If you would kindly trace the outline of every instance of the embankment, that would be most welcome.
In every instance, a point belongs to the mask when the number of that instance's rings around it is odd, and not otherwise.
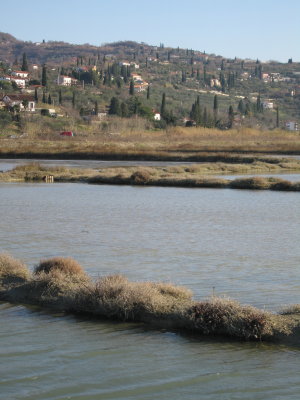
[[[235,301],[223,298],[213,297],[207,300],[199,302],[194,301],[191,292],[186,288],[164,283],[140,282],[131,282],[121,275],[106,276],[93,281],[75,260],[68,258],[55,258],[41,261],[32,272],[20,261],[7,254],[0,254],[0,301],[14,303],[33,304],[39,306],[69,313],[81,314],[123,321],[132,321],[146,323],[157,328],[165,328],[182,331],[191,331],[206,335],[217,336],[225,336],[245,340],[278,340],[286,342],[295,343],[299,341],[300,333],[300,306],[295,306],[281,314],[274,314],[249,306],[244,306]]]
[[[126,167],[94,169],[72,169],[61,167],[44,167],[38,164],[30,164],[17,167],[10,171],[0,173],[0,181],[7,182],[40,182],[51,176],[55,182],[82,182],[94,184],[130,185],[151,186],[198,188],[214,188],[291,191],[300,191],[300,182],[292,182],[279,178],[270,177],[248,176],[231,180],[213,176],[217,174],[231,174],[238,173],[242,174],[259,173],[276,173],[300,170],[300,161],[290,161],[284,160],[279,163],[257,162],[250,164],[244,164],[208,163],[185,166],[159,167]]]

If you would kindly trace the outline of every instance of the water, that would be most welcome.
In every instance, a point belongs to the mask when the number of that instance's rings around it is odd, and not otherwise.
[[[38,163],[43,166],[52,167],[80,168],[89,168],[98,169],[112,167],[122,167],[143,166],[154,167],[178,165],[182,165],[182,162],[162,161],[125,161],[111,160],[113,161],[105,160],[61,160],[39,159],[0,159],[0,171],[7,171],[12,169],[18,166],[33,163]],[[185,165],[192,164],[191,162],[184,162]]]
[[[214,286],[217,294],[229,296],[244,303],[275,310],[286,304],[300,302],[299,194],[263,191],[126,187],[76,184],[0,184],[0,235],[1,251],[8,251],[27,262],[31,267],[42,258],[56,256],[71,256],[77,259],[92,276],[121,272],[133,280],[169,281],[185,285],[193,290],[196,298],[201,299],[211,295]],[[55,400],[72,399],[94,400],[99,399],[176,399],[299,399],[300,371],[299,349],[272,344],[252,343],[211,339],[165,331],[149,330],[141,324],[128,324],[86,319],[52,313],[32,307],[2,303],[0,307],[1,322],[0,389],[1,399]]]

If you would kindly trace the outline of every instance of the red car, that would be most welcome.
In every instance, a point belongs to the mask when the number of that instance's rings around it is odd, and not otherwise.
[[[74,133],[72,131],[64,131],[59,134],[62,136],[72,136],[70,137],[74,136]]]

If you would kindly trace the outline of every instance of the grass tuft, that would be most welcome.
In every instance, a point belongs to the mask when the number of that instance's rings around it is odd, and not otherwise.
[[[28,269],[25,264],[6,253],[0,253],[0,287],[1,283],[5,285],[11,285],[20,283],[24,283],[26,281],[30,278],[30,273]]]
[[[71,258],[57,257],[45,260],[41,260],[39,264],[34,268],[34,274],[38,274],[43,273],[48,274],[57,271],[61,272],[62,274],[73,275],[84,275],[85,273],[81,266],[78,262]]]

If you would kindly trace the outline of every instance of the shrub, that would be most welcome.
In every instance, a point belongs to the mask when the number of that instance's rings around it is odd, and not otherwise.
[[[249,178],[236,179],[234,180],[228,185],[232,188],[239,189],[253,189],[258,190],[267,189],[270,187],[270,183],[268,179],[260,177],[251,177]]]
[[[71,275],[85,275],[84,271],[78,262],[71,258],[56,257],[46,260],[41,260],[39,264],[35,267],[34,272],[35,274],[39,274],[42,272],[48,274],[53,272],[54,271],[59,271],[64,274]]]
[[[259,339],[264,335],[272,335],[272,329],[271,316],[267,313],[250,306],[241,306],[238,302],[231,300],[216,297],[209,301],[201,302],[194,305],[191,310],[191,317],[194,322],[195,328],[205,334],[227,335],[247,339]]]
[[[29,279],[30,273],[25,264],[9,255],[10,254],[2,253],[0,255],[0,280],[9,283],[9,282],[13,283],[23,282]]]
[[[182,314],[185,309],[191,305],[191,292],[186,289],[166,284],[146,282],[140,283],[129,282],[126,278],[120,275],[115,275],[102,278],[96,282],[95,286],[87,296],[89,299],[89,310],[96,315],[104,315],[111,318],[114,317],[120,319],[127,320],[144,321],[150,318],[159,318],[163,315],[173,314]]]
[[[132,174],[130,179],[132,184],[145,184],[149,182],[151,177],[150,173],[145,169],[142,169],[138,170]]]

